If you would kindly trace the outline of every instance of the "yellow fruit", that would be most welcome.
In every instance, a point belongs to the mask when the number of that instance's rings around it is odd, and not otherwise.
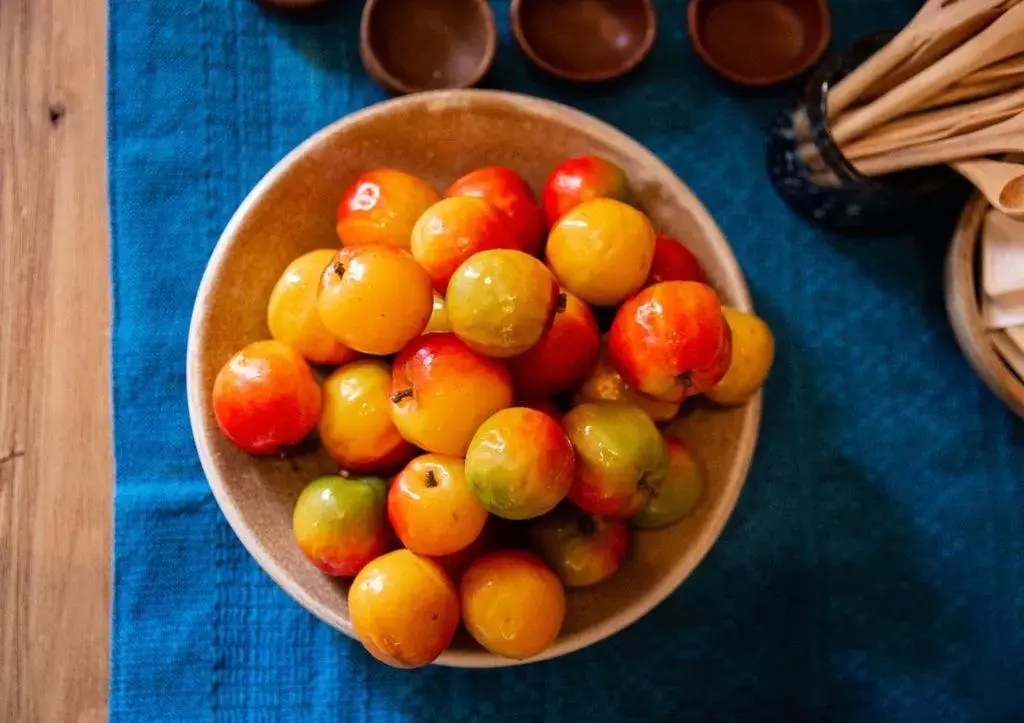
[[[615,306],[640,290],[647,279],[653,259],[656,235],[650,222],[642,212],[622,202],[606,198],[600,198],[583,203],[564,215],[552,229],[546,247],[547,261],[562,286],[587,302],[599,306]]]
[[[276,284],[270,296],[267,312],[267,322],[270,333],[273,338],[289,346],[310,362],[321,364],[342,364],[355,357],[357,353],[340,342],[324,326],[317,311],[318,290],[322,273],[331,262],[336,252],[332,249],[321,249],[304,254],[290,263]]]
[[[755,315],[723,306],[723,313],[732,332],[732,360],[725,377],[707,392],[706,396],[714,402],[724,405],[739,405],[745,402],[759,390],[764,383],[774,360],[774,336],[765,322]]]

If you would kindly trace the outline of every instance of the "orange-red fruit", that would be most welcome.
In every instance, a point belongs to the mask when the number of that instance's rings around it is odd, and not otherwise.
[[[386,244],[408,249],[412,230],[417,220],[428,207],[439,200],[439,195],[424,181],[412,175],[397,170],[384,168],[371,171],[360,176],[346,191],[341,200],[338,210],[337,234],[345,246],[372,244]]]
[[[449,197],[460,196],[474,196],[487,200],[506,214],[518,239],[521,250],[534,255],[539,255],[544,239],[545,226],[543,213],[527,183],[514,171],[504,166],[492,166],[475,170],[458,179],[448,190],[445,195]]]
[[[669,401],[677,401],[707,391],[725,375],[731,360],[731,332],[725,320],[717,294],[707,285],[695,282],[674,281],[659,283],[645,289],[625,302],[616,314],[608,339],[609,357],[628,385],[638,391]]]
[[[551,325],[537,344],[522,354],[511,358],[508,363],[516,394],[523,399],[542,399],[578,386],[586,380],[597,361],[600,351],[600,332],[593,314],[587,304],[571,294],[564,292],[564,302],[560,301]]]
[[[507,215],[487,200],[471,196],[458,196],[443,199],[427,209],[417,222],[411,235],[411,251],[414,257],[427,272],[436,290],[443,295],[447,291],[448,283],[456,269],[473,254],[490,249],[520,249],[520,243]]]
[[[316,427],[321,411],[321,390],[305,360],[290,347],[278,341],[268,340],[250,344],[234,355],[222,368],[215,379],[212,396],[215,417],[220,429],[234,444],[253,455],[269,455],[279,451],[281,447],[298,444]]]
[[[623,170],[611,162],[597,156],[583,156],[567,160],[553,171],[543,190],[542,203],[548,224],[553,226],[560,218],[580,204],[596,198],[610,198],[626,202],[630,201],[631,194],[626,175]]]
[[[391,385],[389,389],[391,418],[403,436],[413,444],[428,451],[460,457],[464,455],[474,434],[481,423],[496,412],[509,406],[512,401],[512,384],[507,370],[501,363],[477,353],[450,332],[421,336],[403,349],[394,362]]]
[[[694,281],[707,284],[707,277],[700,263],[696,257],[685,245],[669,236],[665,235],[657,235],[655,242],[654,254],[646,286],[666,281]]]
[[[481,533],[489,515],[474,496],[467,483],[462,459],[445,455],[427,454],[413,459],[392,482],[387,499],[388,517],[395,532],[405,547],[419,554],[435,556],[451,555],[471,545]]]

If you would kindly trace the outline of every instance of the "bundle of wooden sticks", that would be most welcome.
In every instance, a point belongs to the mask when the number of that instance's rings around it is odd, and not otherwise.
[[[829,91],[827,106],[833,138],[845,155],[861,173],[873,177],[924,166],[948,164],[974,183],[996,207],[1014,217],[1024,218],[1024,165],[1003,158],[1004,153],[1024,153],[1024,0],[928,0],[914,18],[896,37]]]

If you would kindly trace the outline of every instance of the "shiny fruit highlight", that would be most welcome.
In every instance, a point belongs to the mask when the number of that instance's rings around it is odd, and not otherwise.
[[[424,181],[410,174],[398,170],[383,168],[362,174],[346,191],[341,200],[338,210],[337,233],[344,246],[383,244],[409,249],[411,233],[416,222],[426,209],[439,200],[439,195]]]
[[[554,170],[545,185],[542,195],[542,204],[549,225],[553,225],[566,214],[584,202],[599,198],[609,198],[628,203],[631,199],[631,193],[625,172],[615,164],[602,158],[594,156],[584,156],[567,160]]]
[[[388,394],[391,378],[391,369],[384,361],[373,359],[362,359],[340,367],[328,376],[323,385],[323,408],[319,425],[320,438],[328,454],[345,470],[365,472],[388,472],[399,468],[415,454],[415,448],[403,438],[391,420]]]
[[[370,654],[380,661],[397,668],[412,668],[424,666],[435,660],[451,642],[460,620],[460,607],[458,593],[447,573],[437,562],[402,548],[382,556],[365,566],[351,585],[348,596],[349,614],[355,634]]]
[[[324,270],[333,259],[336,251],[332,249],[321,249],[302,255],[289,264],[272,290],[268,304],[267,321],[270,333],[273,338],[290,346],[311,363],[338,365],[353,359],[358,354],[341,343],[324,327],[317,310],[317,301],[321,277]]]
[[[484,199],[471,196],[458,196],[443,199],[429,208],[416,223],[411,236],[411,251],[415,259],[427,272],[436,290],[444,295],[451,278],[460,265],[476,253],[490,249],[520,249],[519,240],[510,224],[509,218],[499,209]]]
[[[664,439],[649,417],[636,406],[620,402],[598,402],[579,405],[564,416],[563,425],[577,453],[576,472],[569,499],[580,508],[593,514],[617,517],[631,517],[646,506],[661,484],[668,470],[668,451]]]
[[[322,406],[321,391],[310,368],[298,352],[279,341],[269,340],[250,344],[234,355],[219,371],[213,386],[212,403],[217,425],[231,442],[253,455],[270,455],[303,441],[317,424]]]
[[[516,250],[489,250],[474,255],[459,267],[450,281],[446,298],[449,317],[454,332],[474,350],[491,357],[509,357],[525,352],[538,342],[552,320],[559,298],[558,286],[550,271],[536,258]]]
[[[470,488],[485,508],[494,515],[507,519],[520,520],[539,516],[554,508],[568,493],[573,481],[575,458],[572,446],[560,425],[549,416],[532,409],[513,407],[496,413],[481,425],[474,436],[466,454],[466,477]]]
[[[615,317],[608,338],[609,358],[629,385],[640,392],[671,401],[681,401],[687,397],[706,392],[726,374],[731,358],[731,333],[723,315],[717,294],[708,286],[695,282],[673,282],[659,283],[645,289],[622,305]]]
[[[488,554],[474,562],[464,574],[459,585],[464,624],[472,636],[482,645],[496,655],[521,660],[540,654],[556,640],[565,617],[566,603],[564,590],[557,576],[538,557],[523,551],[501,551]]]
[[[544,215],[527,183],[516,173],[507,167],[492,166],[475,170],[461,177],[449,188],[445,195],[449,197],[462,196],[478,197],[490,202],[508,216],[511,227],[517,236],[520,249],[532,255],[539,255],[544,240],[545,232]]]
[[[405,547],[419,554],[431,556],[451,555],[471,545],[482,532],[488,515],[469,488],[466,479],[464,462],[461,458],[428,454],[413,459],[393,481],[388,494],[388,515],[395,532]]]
[[[413,444],[428,451],[460,457],[464,455],[477,428],[494,413],[509,406],[513,398],[511,380],[507,371],[501,363],[477,353],[451,333],[425,335],[413,341],[398,354],[393,366],[392,381],[389,389],[391,418],[403,436]]]
[[[299,547],[305,556],[321,571],[335,576],[355,576],[367,563],[388,551],[392,539],[387,523],[385,509],[386,482],[378,477],[358,477],[326,476],[313,481],[300,494],[293,511],[293,531]]]
[[[391,246],[368,245],[341,249],[323,274],[317,307],[319,315],[326,328],[346,346],[366,354],[385,355],[395,353],[425,329],[433,310],[433,298],[429,276],[407,251]]]
[[[566,214],[552,229],[546,246],[547,261],[561,285],[584,301],[599,306],[616,306],[642,288],[649,274],[655,249],[655,233],[647,217],[635,208],[611,199],[597,199],[583,204]]]

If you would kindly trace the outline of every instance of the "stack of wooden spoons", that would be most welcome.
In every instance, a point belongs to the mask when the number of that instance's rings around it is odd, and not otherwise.
[[[1024,2],[1020,0],[928,0],[906,28],[829,92],[827,106],[833,139],[853,165],[866,176],[878,176],[925,166],[947,164],[974,183],[997,209],[1011,217],[1024,219],[1024,165],[1002,159],[1003,153],[1024,152]],[[829,178],[818,178],[818,182],[829,186]]]

